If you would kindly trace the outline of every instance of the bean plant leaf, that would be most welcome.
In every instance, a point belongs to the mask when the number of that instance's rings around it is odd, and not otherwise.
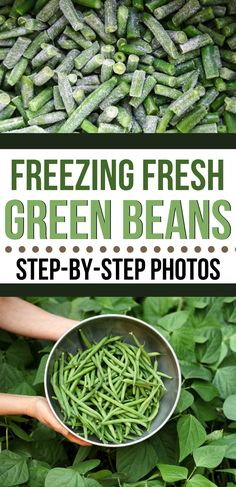
[[[216,468],[222,461],[223,460],[226,448],[223,446],[214,446],[208,445],[210,446],[203,446],[197,449],[193,452],[193,456],[195,463],[197,467],[203,467],[207,468],[212,469]]]
[[[188,391],[182,388],[179,400],[176,408],[176,412],[180,413],[186,410],[187,409],[193,404],[194,400],[194,396]]]
[[[27,485],[27,487],[44,487],[46,477],[50,469],[50,466],[47,466],[43,463],[36,460],[31,460],[29,463],[29,479]]]
[[[233,352],[236,352],[236,334],[235,334],[231,336],[230,339],[230,347]]]
[[[222,367],[217,370],[214,378],[213,383],[218,390],[221,398],[225,399],[230,395],[234,394],[236,390],[236,366],[225,366],[227,367]]]
[[[74,487],[87,487],[84,481],[84,480],[79,473],[74,470],[70,468],[55,468],[51,470],[50,470],[46,478],[45,483],[45,487],[69,487],[67,486]]]
[[[164,315],[176,305],[177,305],[180,299],[181,298],[169,297],[164,297],[166,298],[160,297],[149,297],[144,299],[143,306],[143,319],[149,323],[153,325],[157,325],[159,321],[160,317],[164,316]]]
[[[147,475],[156,464],[158,460],[156,452],[149,440],[148,440],[143,443],[139,443],[133,446],[125,448],[119,448],[117,452],[116,463],[117,471],[126,475],[129,480],[135,482],[140,479]],[[132,464],[132,470],[130,467]]]
[[[162,477],[165,482],[174,482],[187,479],[188,474],[188,470],[186,467],[173,465],[163,464],[158,464],[157,466],[160,471]]]
[[[78,472],[81,474],[85,474],[90,471],[94,469],[100,464],[100,460],[96,459],[91,459],[93,460],[82,461],[84,462],[79,463],[75,466],[73,468]]]
[[[225,446],[225,457],[229,459],[236,460],[236,433],[232,434],[224,435],[221,439],[217,440],[214,442],[212,442],[212,445],[221,446]]]
[[[202,399],[207,402],[211,401],[213,399],[218,396],[218,392],[215,386],[210,383],[203,381],[196,380],[191,384],[191,388],[195,390]]]
[[[183,375],[185,379],[189,379],[193,378],[200,379],[208,381],[211,381],[212,376],[211,371],[202,365],[200,364],[193,363],[183,360],[180,362],[181,366],[181,370]]]
[[[226,417],[227,418],[231,420],[236,421],[236,394],[228,396],[224,402],[223,407],[223,411]]]
[[[187,321],[189,314],[187,311],[179,311],[171,313],[170,313],[165,316],[161,317],[158,322],[159,325],[168,331],[171,332],[182,327]]]
[[[217,485],[209,480],[205,477],[203,475],[197,474],[187,481],[186,486],[187,487],[217,487]]]
[[[44,354],[46,355],[43,355],[40,361],[39,367],[38,367],[34,382],[34,385],[40,384],[44,382],[44,374],[47,361],[49,354]]]
[[[197,448],[203,444],[206,438],[206,433],[204,428],[198,420],[193,416],[189,414],[189,415],[184,416],[179,419],[177,424],[177,428],[179,439],[180,456],[179,459],[181,461],[187,456],[191,453]]]
[[[27,459],[19,455],[8,450],[4,450],[0,455],[0,485],[5,487],[9,487],[18,485],[26,483],[29,477],[29,473],[27,463]]]

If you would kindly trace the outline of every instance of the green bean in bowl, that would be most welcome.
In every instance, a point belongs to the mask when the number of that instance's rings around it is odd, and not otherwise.
[[[45,392],[50,406],[59,421],[73,434],[94,444],[104,446],[124,446],[142,441],[158,431],[165,423],[173,412],[179,397],[181,380],[178,362],[173,350],[165,339],[152,327],[138,319],[120,315],[102,315],[87,319],[76,325],[63,335],[54,346],[49,356],[45,372]]]
[[[236,0],[104,0],[0,0],[0,133],[177,133],[236,133]]]
[[[73,355],[68,353],[67,358],[63,351],[60,357],[55,363],[51,382],[55,394],[55,398],[59,403],[63,417],[63,421],[74,429],[79,428],[86,441],[92,433],[103,443],[122,443],[142,435],[143,429],[150,430],[151,423],[158,413],[160,401],[165,391],[165,387],[162,381],[163,376],[171,380],[171,377],[158,371],[158,360],[151,360],[160,354],[158,352],[148,353],[133,334],[134,345],[126,344],[121,336],[105,337],[97,343],[89,343],[84,333],[80,330],[84,343],[88,348]]]

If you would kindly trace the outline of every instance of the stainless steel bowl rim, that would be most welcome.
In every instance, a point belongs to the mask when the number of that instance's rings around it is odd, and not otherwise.
[[[155,328],[144,321],[130,316],[111,313],[113,314],[107,314],[97,315],[83,320],[77,323],[71,327],[57,340],[52,349],[47,360],[44,376],[44,386],[46,398],[50,408],[56,418],[59,422],[67,431],[75,436],[79,439],[83,441],[87,441],[94,445],[101,447],[117,448],[120,447],[131,446],[139,443],[146,440],[158,432],[167,422],[172,415],[177,405],[179,398],[181,390],[181,372],[179,364],[178,359],[172,347],[166,338]],[[172,354],[174,359],[177,370],[178,387],[175,401],[169,413],[159,427],[158,427],[153,431],[149,433],[144,437],[139,437],[131,442],[127,443],[112,444],[86,440],[81,436],[66,425],[59,417],[56,413],[51,403],[50,397],[48,392],[47,383],[48,371],[51,359],[54,353],[61,341],[63,341],[64,337],[73,330],[78,328],[91,321],[99,318],[103,319],[110,318],[122,318],[126,318],[137,323],[137,322],[145,327],[150,329],[156,333],[165,343]]]

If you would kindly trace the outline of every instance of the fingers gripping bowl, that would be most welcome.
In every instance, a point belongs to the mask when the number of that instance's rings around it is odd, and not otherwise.
[[[55,344],[48,358],[45,371],[45,392],[50,407],[57,418],[69,431],[81,439],[86,439],[83,431],[97,423],[100,432],[101,421],[96,409],[103,414],[102,409],[105,405],[106,418],[102,422],[109,432],[103,438],[98,434],[88,434],[87,438],[89,442],[99,446],[119,447],[133,444],[143,441],[157,432],[168,421],[174,410],[179,398],[181,383],[181,374],[177,358],[173,350],[165,338],[155,329],[141,320],[121,315],[103,315],[87,319],[77,324],[63,335]],[[84,371],[86,366],[84,362],[83,354],[92,355],[92,349],[87,348],[95,343],[99,344],[100,356],[102,357],[102,344],[107,347],[107,353],[99,373],[108,372],[107,384],[103,374],[100,383],[103,389],[100,393],[98,378],[93,377],[93,383],[84,394],[91,399],[92,403],[79,402],[81,388],[86,388]],[[78,370],[74,389],[68,377],[68,361],[77,356],[81,356],[81,366]],[[124,347],[124,354],[130,358],[135,373],[132,373],[130,367],[122,379],[118,372],[122,360],[125,370],[125,360],[122,347]],[[73,409],[72,414],[74,418],[77,412],[85,429],[77,426],[76,420],[68,421],[70,410],[67,415],[65,410],[68,406]],[[143,418],[144,412],[149,410],[151,400],[154,401],[152,413],[149,417],[150,421],[147,428]],[[142,374],[142,366],[148,368],[146,383],[141,384],[137,374]],[[57,392],[60,397],[62,391],[62,404],[58,400],[56,387],[54,381],[55,377],[62,376],[63,371],[63,387],[59,381]],[[116,384],[122,396],[121,389],[124,385],[123,399],[118,406],[116,403]],[[146,389],[152,381],[157,380],[158,384],[155,390]],[[131,401],[126,402],[127,391],[135,393]],[[133,434],[124,435],[121,430],[127,426]],[[137,360],[132,358],[132,352],[139,355],[140,360],[137,371]],[[140,422],[136,424],[135,418],[137,410],[141,412]],[[116,355],[116,347],[120,348],[120,355]],[[140,387],[138,393],[134,382]],[[115,377],[114,388],[111,376]],[[116,363],[111,359],[113,353]],[[134,411],[128,410],[131,405]],[[115,413],[119,411],[119,418]],[[88,341],[85,345],[84,338]],[[95,373],[99,372],[96,367]],[[120,380],[120,390],[118,384]]]

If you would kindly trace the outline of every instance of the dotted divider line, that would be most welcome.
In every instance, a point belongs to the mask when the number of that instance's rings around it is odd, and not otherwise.
[[[149,251],[154,251],[155,253],[159,253],[166,250],[158,246],[154,246],[153,248],[147,248],[146,246],[142,246],[136,249],[132,246],[127,246],[126,250],[128,253],[132,253],[135,251],[140,251],[141,253],[145,253]],[[45,250],[48,253],[52,253],[54,248],[48,245],[45,249],[41,249],[37,246],[33,246],[31,250],[33,253],[37,253],[41,250]],[[230,248],[226,246],[221,246],[221,253],[226,253],[230,251]],[[177,249],[172,246],[167,246],[167,252],[172,253],[179,249]],[[213,246],[209,246],[207,250],[209,253],[213,253],[218,250]],[[66,253],[68,249],[64,246],[60,246],[58,250],[61,253]],[[195,253],[200,253],[204,250],[199,246],[197,246],[193,249]],[[183,253],[190,251],[187,246],[182,246],[179,250]],[[26,247],[22,246],[18,246],[18,252],[22,253],[26,252]],[[119,253],[122,249],[118,246],[114,246],[112,250],[115,253]],[[14,249],[10,246],[6,246],[4,251],[9,254]],[[101,253],[105,253],[109,250],[105,246],[101,246],[99,250]],[[86,249],[87,253],[92,253],[95,249],[91,246],[87,246]],[[75,246],[71,249],[75,253],[79,253],[81,247]],[[236,248],[233,249],[236,251]]]

